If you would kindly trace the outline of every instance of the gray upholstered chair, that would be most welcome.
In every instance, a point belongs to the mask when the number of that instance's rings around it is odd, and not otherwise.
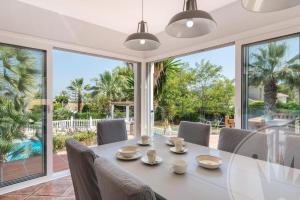
[[[289,167],[296,168],[300,169],[300,136],[292,135],[288,135],[286,138],[285,148],[284,159],[284,165]]]
[[[262,160],[267,160],[268,154],[268,136],[266,133],[252,132],[247,130],[228,128],[222,128],[220,132],[218,147],[219,150],[225,151],[233,153]]]
[[[204,146],[209,146],[210,129],[210,125],[203,124],[198,122],[193,122],[181,121],[179,126],[178,135],[180,137],[184,138],[185,141],[196,144]]]
[[[98,145],[101,145],[116,142],[127,140],[127,135],[126,124],[124,120],[120,120],[116,119],[114,120],[106,120],[102,121],[97,124],[97,141]]]
[[[151,189],[151,188],[144,184],[133,176],[112,163],[108,160],[104,158],[100,157],[95,160],[95,167],[96,175],[99,181],[99,188],[102,192],[101,193],[103,200],[156,200],[155,193]]]
[[[99,191],[97,178],[94,169],[94,161],[96,157],[94,153],[87,147],[81,144],[74,139],[70,139],[66,141],[66,147],[69,164],[72,179],[73,183],[76,200],[100,200],[102,199]]]

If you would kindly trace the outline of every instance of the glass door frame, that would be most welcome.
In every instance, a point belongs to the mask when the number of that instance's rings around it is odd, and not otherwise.
[[[0,188],[0,194],[8,191],[12,191],[17,188],[21,188],[28,184],[28,183],[32,185],[36,183],[39,183],[49,179],[53,174],[52,168],[53,162],[52,157],[52,100],[51,102],[52,96],[52,46],[47,44],[31,41],[33,40],[26,40],[22,38],[17,37],[13,37],[2,35],[0,35],[0,40],[2,44],[6,44],[8,45],[21,47],[31,49],[45,51],[45,62],[44,73],[43,75],[45,79],[45,97],[46,97],[45,101],[44,112],[45,116],[43,125],[43,129],[47,133],[44,135],[45,139],[44,148],[44,161],[43,165],[44,171],[43,175],[39,176],[40,175],[34,175],[27,177],[23,177],[19,179],[8,182],[14,183],[13,184]]]
[[[247,91],[248,83],[248,68],[247,70],[248,62],[248,49],[250,49],[246,47],[253,45],[257,45],[265,43],[274,41],[278,41],[290,38],[297,36],[300,38],[300,32],[296,32],[294,33],[282,35],[275,37],[252,42],[246,44],[246,43],[241,45],[241,71],[240,75],[241,79],[241,88],[240,92],[241,96],[241,109],[240,107],[241,115],[241,128],[246,129],[248,129],[248,122],[247,124],[248,118],[248,95]]]

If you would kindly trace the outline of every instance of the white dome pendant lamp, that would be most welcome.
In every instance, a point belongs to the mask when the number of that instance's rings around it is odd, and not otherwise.
[[[156,36],[152,34],[148,33],[148,29],[147,22],[146,23],[143,19],[143,0],[142,1],[142,19],[138,24],[137,32],[132,34],[128,36],[124,43],[125,46],[130,49],[138,51],[146,51],[153,50],[157,49],[160,45],[160,42]],[[147,32],[146,30],[147,28]]]
[[[209,13],[202,10],[198,10],[197,5],[197,0],[184,0],[183,10],[184,11],[179,13],[172,17],[169,23],[165,29],[166,33],[170,35],[171,36],[179,38],[190,38],[202,36],[207,34],[215,30],[217,26],[216,22],[215,21]]]
[[[241,0],[244,8],[250,11],[257,12],[270,12],[282,10],[290,8],[295,6],[300,5],[300,0]]]

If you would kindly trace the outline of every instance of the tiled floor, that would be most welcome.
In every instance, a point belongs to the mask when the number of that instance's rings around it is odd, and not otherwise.
[[[52,181],[34,186],[30,187],[20,190],[4,195],[0,196],[0,200],[75,200],[74,192],[71,179],[69,175],[68,177],[63,178]]]

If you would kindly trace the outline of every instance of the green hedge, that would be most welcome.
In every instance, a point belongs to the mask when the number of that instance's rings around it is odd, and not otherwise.
[[[72,138],[87,145],[95,144],[96,142],[96,134],[93,132],[87,131],[89,132],[78,132],[71,135],[67,135],[59,134],[54,136],[53,139],[53,151],[56,152],[65,148],[65,144],[66,140]]]

